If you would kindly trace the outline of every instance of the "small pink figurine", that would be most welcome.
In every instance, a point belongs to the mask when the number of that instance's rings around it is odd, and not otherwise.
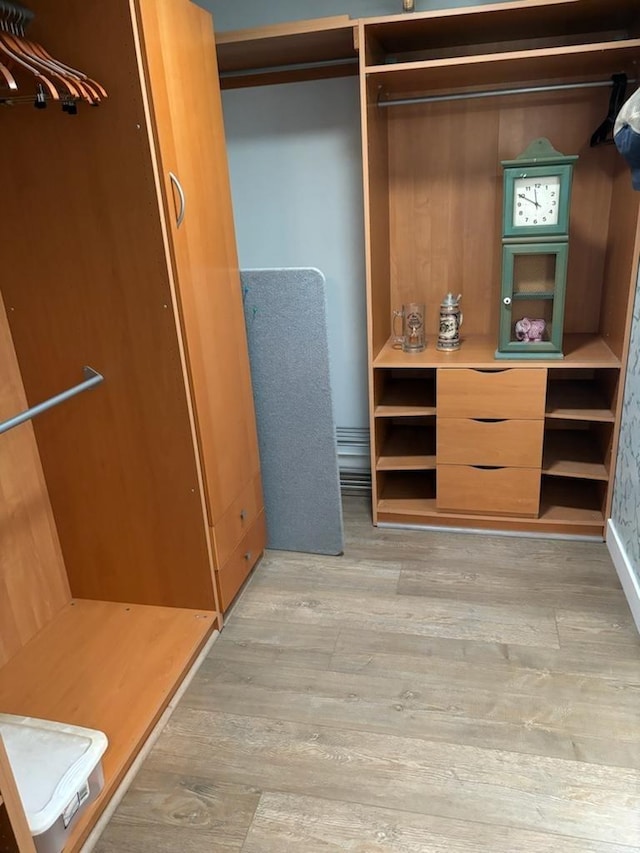
[[[518,341],[527,342],[541,342],[546,327],[546,323],[544,319],[532,319],[525,317],[515,322],[515,333]]]

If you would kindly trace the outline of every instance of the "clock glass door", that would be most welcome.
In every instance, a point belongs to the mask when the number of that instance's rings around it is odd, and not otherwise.
[[[543,244],[509,244],[504,246],[502,296],[500,332],[500,351],[518,357],[537,357],[545,358],[562,356],[562,337],[564,290],[566,276],[567,246],[563,243],[547,243]]]

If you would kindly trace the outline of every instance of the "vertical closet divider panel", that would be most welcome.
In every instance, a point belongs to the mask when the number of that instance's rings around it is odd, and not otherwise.
[[[70,601],[71,595],[40,459],[31,424],[24,424],[0,437],[0,668],[16,653],[52,618]],[[0,421],[26,409],[27,404],[2,299],[0,294]]]

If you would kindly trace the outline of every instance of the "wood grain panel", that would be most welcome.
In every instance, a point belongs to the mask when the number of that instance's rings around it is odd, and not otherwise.
[[[26,423],[0,436],[0,537],[2,544],[0,550],[0,667],[4,664],[44,626],[71,598],[59,541],[31,423]],[[2,300],[0,295],[0,364],[2,368],[0,383],[0,422],[28,408]],[[82,380],[79,370],[75,381]]]
[[[482,468],[458,465],[438,465],[437,474],[437,492],[436,503],[438,510],[463,512],[494,515],[537,516],[539,508],[540,487],[541,483],[540,471],[533,468]]]
[[[4,712],[59,721],[104,731],[110,743],[103,759],[105,785],[102,793],[79,820],[65,849],[76,850],[116,789],[124,774],[193,661],[204,641],[217,625],[215,613],[94,601],[73,601],[29,644],[0,671],[0,705]]]
[[[266,542],[266,524],[264,514],[261,512],[253,524],[225,564],[215,571],[218,583],[220,601],[223,611],[227,610],[250,573],[263,553]]]
[[[546,136],[563,152],[580,154],[574,177],[566,319],[566,332],[597,333],[607,240],[611,187],[610,179],[615,153],[607,148],[590,149],[587,143],[594,128],[602,121],[603,102],[600,90],[582,92],[528,95],[389,108],[390,158],[391,297],[393,306],[409,300],[426,302],[429,339],[437,336],[439,303],[447,292],[463,293],[463,336],[497,335],[501,267],[502,175],[501,160],[516,157],[535,137]]]
[[[468,419],[446,418],[438,418],[437,431],[437,460],[439,464],[486,465],[541,468],[544,425],[544,420],[511,420],[486,422]]]
[[[263,499],[260,478],[258,477],[247,486],[241,492],[225,515],[215,527],[213,536],[215,549],[217,567],[224,565],[231,555],[234,548],[253,524],[259,514],[263,509]]]
[[[5,277],[2,286],[28,399],[32,404],[76,382],[81,365],[90,364],[107,377],[100,387],[42,416],[34,425],[73,594],[104,599],[214,608],[214,596],[192,431],[169,278],[128,0],[117,0],[107,6],[95,0],[64,0],[54,5],[38,0],[30,6],[36,14],[32,32],[51,52],[101,80],[111,96],[98,109],[83,108],[74,119],[56,109],[41,111],[18,108],[5,115],[5,158],[2,174],[5,203],[11,211],[4,225],[6,266],[21,273]]]
[[[525,370],[518,368],[489,371],[464,369],[438,369],[437,380],[437,412],[439,417],[454,418],[491,418],[540,419],[544,417],[547,371],[543,368]]]
[[[210,14],[189,2],[143,2],[139,4],[164,191],[167,219],[170,223],[178,299],[181,310],[208,502],[210,524],[215,524],[228,509],[232,501],[259,471],[257,440],[228,171],[219,87],[210,85],[218,76]],[[176,173],[186,196],[184,223],[177,228],[177,198],[168,173]]]
[[[622,359],[628,337],[632,302],[635,290],[640,247],[638,243],[638,197],[631,184],[631,177],[625,162],[616,161],[617,168],[613,180],[613,197],[604,274],[606,285],[603,298],[600,331],[609,346],[618,357]]]
[[[35,853],[35,848],[21,800],[3,741],[0,736],[0,810],[4,804],[17,847],[17,853]],[[2,830],[0,826],[0,843],[4,842]],[[3,843],[2,850],[6,849]]]

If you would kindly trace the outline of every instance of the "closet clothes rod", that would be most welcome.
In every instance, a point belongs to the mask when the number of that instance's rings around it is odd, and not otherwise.
[[[505,89],[496,89],[438,95],[414,96],[416,97],[382,100],[378,100],[378,107],[384,107],[453,101],[494,97],[506,95],[532,94],[558,91],[608,87],[613,86],[610,79],[605,81],[593,81],[578,83],[553,84]],[[626,81],[630,84],[637,83],[634,79]]]
[[[104,376],[90,367],[86,366],[82,369],[86,380],[56,395],[41,403],[36,405],[1,423],[0,424],[0,434],[5,432],[19,425],[104,381]]]

